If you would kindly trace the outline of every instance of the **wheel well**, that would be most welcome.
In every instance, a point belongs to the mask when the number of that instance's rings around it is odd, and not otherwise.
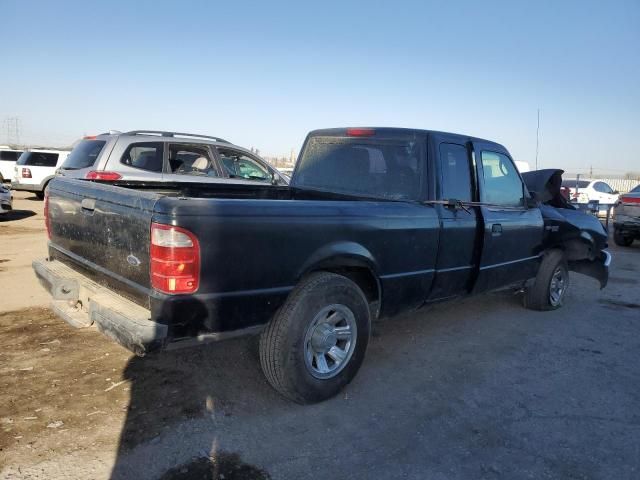
[[[379,283],[376,277],[370,269],[366,267],[350,266],[335,266],[322,268],[314,271],[325,271],[341,275],[356,283],[363,292],[368,302],[373,303],[380,300],[380,288]]]
[[[580,238],[573,238],[575,239],[565,240],[560,244],[555,246],[555,249],[559,249],[563,251],[567,260],[570,261],[594,258],[595,252],[592,244]]]

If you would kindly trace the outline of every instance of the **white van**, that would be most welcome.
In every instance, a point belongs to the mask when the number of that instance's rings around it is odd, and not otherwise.
[[[10,182],[14,174],[14,169],[16,162],[23,152],[22,150],[18,150],[7,146],[0,146],[0,183],[5,182]]]
[[[30,149],[22,154],[15,164],[11,185],[13,190],[34,192],[38,198],[43,199],[45,189],[48,183],[55,175],[57,169],[66,159],[70,152],[63,150],[35,149]]]

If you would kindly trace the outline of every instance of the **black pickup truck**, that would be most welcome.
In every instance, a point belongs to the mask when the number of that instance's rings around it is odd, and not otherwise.
[[[305,140],[290,186],[274,186],[107,182],[55,178],[48,188],[45,206],[50,256],[32,264],[43,285],[52,293],[55,313],[77,328],[93,326],[137,354],[218,340],[242,334],[260,333],[260,360],[264,373],[275,389],[295,402],[308,403],[332,397],[353,378],[364,359],[372,320],[419,308],[430,303],[507,287],[524,288],[524,306],[542,311],[561,307],[569,282],[569,269],[593,276],[606,286],[610,256],[605,250],[607,235],[597,219],[574,210],[559,199],[560,174],[556,171],[533,172],[531,183],[538,191],[534,193],[525,185],[507,150],[498,143],[462,135],[420,130],[388,128],[348,128],[312,131]]]

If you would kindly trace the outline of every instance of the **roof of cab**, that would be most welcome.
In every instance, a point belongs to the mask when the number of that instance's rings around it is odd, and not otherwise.
[[[397,133],[431,135],[442,137],[457,138],[463,141],[473,141],[491,144],[504,148],[504,146],[494,141],[462,134],[432,130],[408,128],[390,127],[343,127],[339,128],[318,129],[311,131],[307,137],[316,136],[348,136],[348,130],[352,130],[365,131],[370,130],[376,133]],[[366,138],[366,135],[361,136]]]

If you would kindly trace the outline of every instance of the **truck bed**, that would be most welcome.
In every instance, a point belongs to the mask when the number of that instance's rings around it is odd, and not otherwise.
[[[257,186],[218,186],[124,183],[112,184],[57,178],[50,185],[48,199],[51,239],[49,245],[50,259],[60,262],[148,311],[150,320],[167,326],[167,341],[214,332],[221,333],[262,325],[268,321],[301,277],[324,257],[346,258],[346,264],[375,271],[388,300],[382,307],[382,314],[392,314],[403,308],[420,306],[433,278],[438,244],[439,218],[434,208],[416,203],[362,199],[355,201],[344,196],[300,191],[287,187]],[[200,242],[202,273],[198,291],[190,295],[167,295],[151,288],[149,270],[150,227],[152,222],[185,228],[196,235]]]

